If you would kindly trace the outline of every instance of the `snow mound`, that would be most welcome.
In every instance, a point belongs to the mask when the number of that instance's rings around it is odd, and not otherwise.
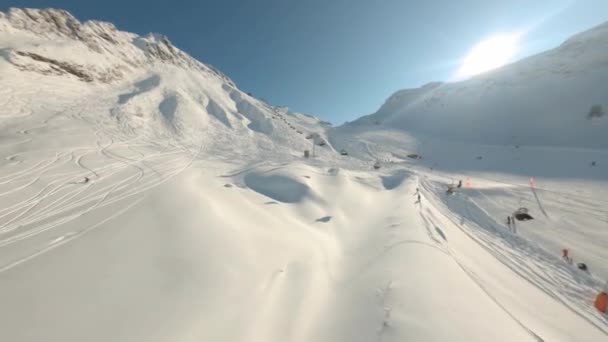
[[[232,125],[225,110],[212,99],[209,99],[206,108],[207,112],[229,128],[232,128]]]
[[[161,79],[159,75],[153,75],[143,80],[139,81],[134,84],[135,90],[129,93],[119,95],[118,100],[118,104],[123,104],[127,103],[130,99],[139,95],[150,91],[158,87]]]
[[[382,184],[386,190],[393,190],[397,188],[402,185],[405,180],[410,176],[410,173],[404,170],[400,170],[388,176],[382,176],[381,178]]]
[[[250,189],[274,200],[285,203],[296,203],[302,201],[311,191],[307,185],[292,178],[287,176],[274,174],[270,175],[254,172],[250,172],[244,178],[244,182]]]
[[[231,90],[230,95],[236,106],[238,113],[241,114],[249,120],[248,127],[252,130],[260,133],[271,134],[274,128],[270,118],[268,117],[266,113],[257,106],[244,97],[247,96],[235,90]]]
[[[158,108],[165,122],[171,126],[175,127],[176,114],[178,107],[178,98],[177,94],[171,94],[164,97]]]

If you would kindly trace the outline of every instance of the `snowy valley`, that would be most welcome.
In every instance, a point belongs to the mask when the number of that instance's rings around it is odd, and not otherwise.
[[[552,50],[459,83],[430,83],[422,88],[398,91],[375,113],[335,128],[319,118],[269,104],[243,92],[227,76],[174,47],[166,37],[152,34],[142,37],[96,21],[81,22],[62,10],[12,9],[0,17],[0,341],[447,341],[608,341],[608,317],[593,307],[597,293],[606,289],[608,278],[608,120],[608,25],[602,25],[574,37]],[[534,219],[507,224],[507,217],[525,206]],[[572,264],[562,259],[562,250],[569,249]]]

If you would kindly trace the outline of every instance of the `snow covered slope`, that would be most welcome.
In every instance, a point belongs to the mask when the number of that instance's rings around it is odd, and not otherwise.
[[[119,80],[139,68],[145,68],[154,63],[163,63],[199,71],[221,77],[227,84],[234,85],[229,79],[210,67],[195,60],[172,45],[166,37],[152,34],[145,37],[117,30],[111,23],[95,21],[80,22],[66,11],[54,9],[19,9],[11,8],[7,14],[0,14],[0,28],[3,34],[3,57],[21,70],[30,70],[45,74],[69,74],[84,81],[106,81]]]
[[[0,14],[0,65],[5,92],[14,98],[6,104],[2,125],[6,127],[26,116],[37,117],[28,104],[42,108],[48,114],[55,105],[58,98],[65,102],[82,103],[87,109],[85,115],[95,121],[114,121],[121,130],[130,134],[167,135],[179,138],[185,145],[199,146],[204,138],[206,149],[234,150],[235,143],[253,154],[260,150],[273,150],[275,142],[289,154],[293,148],[300,153],[309,143],[304,139],[305,133],[296,133],[297,117],[290,115],[290,121],[281,119],[290,111],[273,107],[240,91],[231,80],[213,68],[197,61],[172,45],[166,37],[152,34],[144,37],[117,30],[112,24],[94,21],[82,23],[63,10],[12,9],[6,14]],[[43,80],[43,84],[37,84],[37,80]]]
[[[167,39],[153,34],[142,38],[100,22],[81,23],[63,10],[12,10],[0,16],[0,341],[28,342],[33,341],[296,341],[602,341],[608,339],[608,319],[593,309],[591,302],[608,276],[606,247],[607,152],[594,144],[595,149],[494,145],[447,141],[422,130],[408,132],[362,121],[335,130],[318,118],[267,104],[240,91],[226,76],[173,47]],[[509,230],[501,219],[519,205],[527,205],[536,219]],[[558,258],[562,246],[570,246],[574,260],[588,262],[589,271],[582,271]],[[469,176],[472,183],[452,196],[445,195],[446,183]],[[301,154],[315,145],[315,158],[304,159]],[[535,189],[527,187],[528,175],[537,176]],[[424,159],[408,159],[410,153],[420,153]],[[381,161],[380,170],[371,168],[376,159]]]
[[[608,270],[605,265],[608,255],[604,246],[608,241],[604,234],[608,222],[604,199],[608,194],[608,117],[603,114],[608,106],[606,95],[608,90],[608,27],[608,22],[571,38],[557,48],[462,82],[452,83],[430,83],[418,89],[401,90],[392,95],[377,112],[330,131],[330,140],[334,146],[349,146],[353,155],[371,161],[378,160],[390,165],[405,165],[429,172],[446,172],[448,183],[468,177],[477,185],[491,181],[493,185],[478,187],[475,201],[498,222],[504,221],[507,215],[520,206],[533,207],[539,217],[531,227],[520,232],[553,253],[565,248],[575,249],[583,261],[594,263],[594,271],[604,278],[608,277]],[[532,191],[529,183],[531,176],[535,179],[540,194]],[[549,214],[543,204],[550,200],[555,205]],[[578,203],[585,203],[585,209],[578,208]],[[420,155],[422,159],[408,158]]]
[[[351,155],[369,162],[379,161],[382,168],[406,168],[434,181],[422,185],[437,196],[435,207],[443,207],[454,222],[459,224],[484,247],[510,268],[568,307],[573,308],[579,305],[584,311],[590,308],[593,292],[606,287],[608,251],[608,212],[605,199],[608,194],[608,119],[605,115],[608,72],[608,23],[573,37],[555,49],[462,82],[454,83],[430,83],[420,88],[398,91],[375,113],[330,131],[329,136],[332,146],[348,148]],[[566,247],[574,259],[574,265],[565,267],[569,272],[582,262],[590,268],[588,273],[572,273],[568,281],[561,277],[565,272],[549,269],[564,267],[561,252]],[[506,225],[506,218],[520,207],[527,207],[536,219],[513,227]],[[469,184],[454,196],[446,196],[447,187],[459,180]],[[507,248],[508,252],[495,252],[494,243]],[[506,255],[518,250],[517,262]],[[582,290],[581,283],[588,283],[594,290]],[[484,241],[489,235],[494,242]]]
[[[608,115],[589,117],[593,105],[601,105],[604,111],[608,111],[608,99],[606,95],[608,72],[608,23],[573,37],[557,48],[462,82],[452,83],[431,83],[417,89],[401,90],[392,95],[376,113],[359,119],[347,126],[372,126],[378,124],[382,126],[402,129],[415,134],[442,137],[448,140],[481,144],[504,145],[523,145],[604,148],[608,147]]]

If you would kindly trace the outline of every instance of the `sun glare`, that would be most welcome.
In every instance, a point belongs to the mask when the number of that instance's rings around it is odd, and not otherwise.
[[[520,34],[504,34],[494,36],[475,45],[467,55],[457,73],[458,78],[467,78],[502,66],[509,62],[517,50]]]

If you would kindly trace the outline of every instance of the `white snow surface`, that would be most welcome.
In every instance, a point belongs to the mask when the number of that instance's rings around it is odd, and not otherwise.
[[[598,104],[607,112],[606,81],[608,77],[608,23],[570,38],[557,48],[490,72],[479,75],[463,82],[451,83],[430,83],[420,88],[402,90],[393,94],[376,113],[359,119],[347,126],[368,126],[378,125],[406,130],[413,133],[429,135],[455,141],[497,145],[530,145],[595,148],[608,148],[608,116],[589,118],[591,107]]]
[[[226,76],[180,51],[159,35],[140,37],[99,22],[81,23],[64,10],[11,10],[0,19],[0,341],[385,341],[608,341],[608,318],[593,309],[592,302],[608,278],[608,141],[605,134],[607,117],[586,118],[590,105],[604,104],[608,31],[604,25],[575,37],[557,49],[465,82],[398,92],[376,114],[334,129],[318,118],[267,104],[240,91]],[[507,227],[505,219],[518,207],[528,207],[534,220]],[[463,179],[463,188],[447,196],[447,186]],[[561,248],[569,248],[574,264],[561,260]],[[315,143],[315,157],[302,158]],[[577,262],[587,263],[588,271],[577,270]]]

